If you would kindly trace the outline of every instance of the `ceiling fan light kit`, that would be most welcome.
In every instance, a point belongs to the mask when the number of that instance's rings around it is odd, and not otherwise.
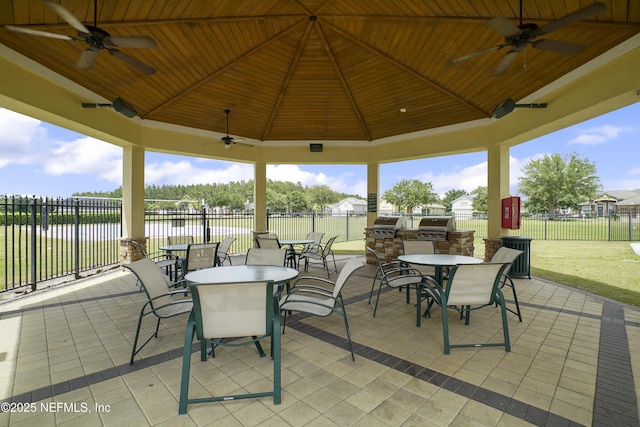
[[[226,136],[221,138],[220,142],[225,144],[225,149],[227,150],[231,149],[232,144],[238,144],[247,146],[252,147],[252,145],[250,144],[243,143],[241,138],[234,138],[229,135],[229,117],[231,110],[227,108],[224,111],[226,115]]]

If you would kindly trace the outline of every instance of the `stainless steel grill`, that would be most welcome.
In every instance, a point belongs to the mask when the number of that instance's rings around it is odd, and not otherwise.
[[[379,216],[374,222],[373,227],[371,231],[371,236],[379,238],[391,238],[395,237],[396,230],[406,228],[406,221],[404,217],[386,216]]]
[[[416,233],[416,239],[427,240],[442,241],[447,240],[447,233],[456,229],[455,220],[454,216],[428,216],[421,219],[418,230]]]

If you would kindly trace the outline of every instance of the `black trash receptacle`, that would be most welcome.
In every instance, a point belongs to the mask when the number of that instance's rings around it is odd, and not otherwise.
[[[524,277],[531,278],[530,271],[530,244],[533,239],[529,237],[511,236],[502,236],[500,238],[504,247],[506,247],[523,251],[523,252],[513,263],[509,275],[512,277]]]

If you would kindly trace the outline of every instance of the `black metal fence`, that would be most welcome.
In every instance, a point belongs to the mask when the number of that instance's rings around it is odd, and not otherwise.
[[[61,199],[9,196],[4,196],[0,205],[0,278],[4,279],[4,286],[0,285],[0,292],[26,286],[36,289],[37,283],[67,276],[78,277],[84,272],[116,265],[120,262],[120,239],[122,235],[122,204],[121,200],[81,198]],[[234,253],[244,253],[252,244],[254,222],[253,213],[218,213],[202,209],[145,212],[145,233],[149,253],[157,251],[167,240],[167,236],[192,235],[196,242],[220,241],[229,235],[237,238],[230,251]],[[600,217],[534,216],[522,218],[520,230],[511,230],[511,235],[543,240],[640,241],[640,218],[626,214]],[[297,213],[267,212],[267,230],[275,233],[282,239],[304,238],[308,232],[325,232],[324,241],[338,235],[336,242],[363,240],[366,224],[366,215],[336,215],[313,212]],[[487,237],[487,221],[485,216],[456,216],[457,230],[474,230],[476,239]],[[407,227],[416,228],[422,216],[415,215],[407,217]]]
[[[34,290],[38,282],[71,275],[79,277],[81,272],[92,270],[119,262],[119,239],[122,234],[121,217],[122,205],[120,200],[94,199],[63,199],[5,196],[0,207],[0,275],[4,280],[4,286],[0,287],[0,291],[30,285]]]
[[[148,238],[147,245],[149,252],[157,252],[162,245],[166,244],[167,236],[184,235],[193,236],[195,242],[221,241],[226,237],[233,237],[237,239],[231,248],[232,253],[244,253],[249,247],[253,246],[254,218],[252,213],[212,213],[204,209],[197,210],[159,211],[145,212],[145,234]],[[281,239],[292,239],[303,238],[310,232],[325,232],[325,242],[329,237],[337,236],[336,242],[364,239],[364,230],[366,226],[366,215],[328,215],[315,212],[297,213],[281,213],[267,212],[266,230],[256,230],[274,232]]]

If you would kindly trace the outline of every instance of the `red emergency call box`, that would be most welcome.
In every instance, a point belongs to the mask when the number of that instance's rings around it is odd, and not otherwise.
[[[515,196],[513,197],[509,197],[502,199],[502,228],[513,229],[520,229],[520,208],[521,204],[520,197]]]

